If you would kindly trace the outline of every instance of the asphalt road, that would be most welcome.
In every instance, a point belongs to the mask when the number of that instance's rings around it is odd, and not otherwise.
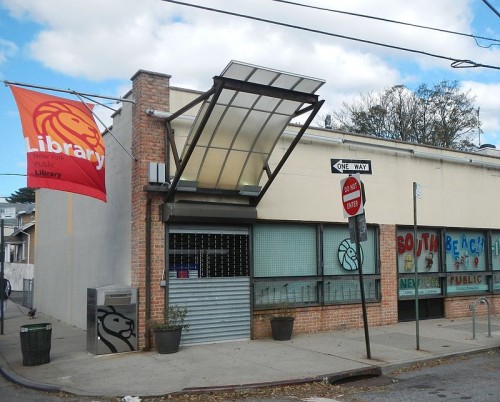
[[[360,402],[365,401],[376,402],[389,401],[422,402],[441,401],[446,400],[465,401],[496,402],[500,400],[500,349],[491,352],[448,359],[427,364],[416,365],[407,370],[403,370],[385,378],[385,383],[381,383],[384,378],[374,379],[356,384],[359,391],[342,397],[337,400],[348,402]],[[365,387],[374,387],[368,390],[364,390]]]

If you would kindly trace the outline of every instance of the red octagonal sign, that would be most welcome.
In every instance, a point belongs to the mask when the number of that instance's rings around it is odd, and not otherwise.
[[[344,211],[344,217],[348,218],[363,213],[364,209],[363,210],[362,192],[360,176],[359,174],[355,174],[341,181],[342,200]]]

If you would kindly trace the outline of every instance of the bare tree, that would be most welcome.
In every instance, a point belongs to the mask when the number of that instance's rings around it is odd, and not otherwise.
[[[474,106],[474,97],[470,95],[470,91],[463,91],[457,81],[443,81],[430,87],[422,83],[415,92],[401,85],[395,86],[376,93],[363,94],[351,103],[344,103],[341,109],[332,113],[332,124],[334,128],[386,138],[463,150],[470,150],[474,148],[473,138],[480,126],[477,110]]]

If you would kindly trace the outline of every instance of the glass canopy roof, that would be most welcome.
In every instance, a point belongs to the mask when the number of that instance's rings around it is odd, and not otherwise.
[[[232,61],[218,77],[214,77],[214,87],[206,93],[201,107],[188,135],[181,157],[182,162],[176,174],[176,185],[180,181],[194,182],[197,189],[240,191],[247,186],[260,186],[264,171],[269,171],[267,166],[270,156],[280,137],[291,120],[301,114],[312,110],[319,101],[314,92],[324,84],[322,80]],[[308,106],[307,110],[301,110],[304,105]]]

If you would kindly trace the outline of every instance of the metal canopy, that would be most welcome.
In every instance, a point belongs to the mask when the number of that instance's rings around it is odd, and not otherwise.
[[[221,76],[214,77],[214,87],[187,106],[167,118],[167,131],[171,132],[169,122],[197,104],[203,102],[189,133],[180,158],[173,146],[177,170],[166,198],[171,198],[176,190],[187,189],[186,182],[192,191],[243,195],[253,197],[252,203],[256,205],[267,189],[320,108],[324,101],[319,101],[315,91],[325,83],[321,80],[233,61],[224,69]],[[309,116],[281,160],[272,172],[268,164],[272,152],[290,121],[294,118],[310,111]],[[269,176],[267,181],[261,182],[264,171]]]

